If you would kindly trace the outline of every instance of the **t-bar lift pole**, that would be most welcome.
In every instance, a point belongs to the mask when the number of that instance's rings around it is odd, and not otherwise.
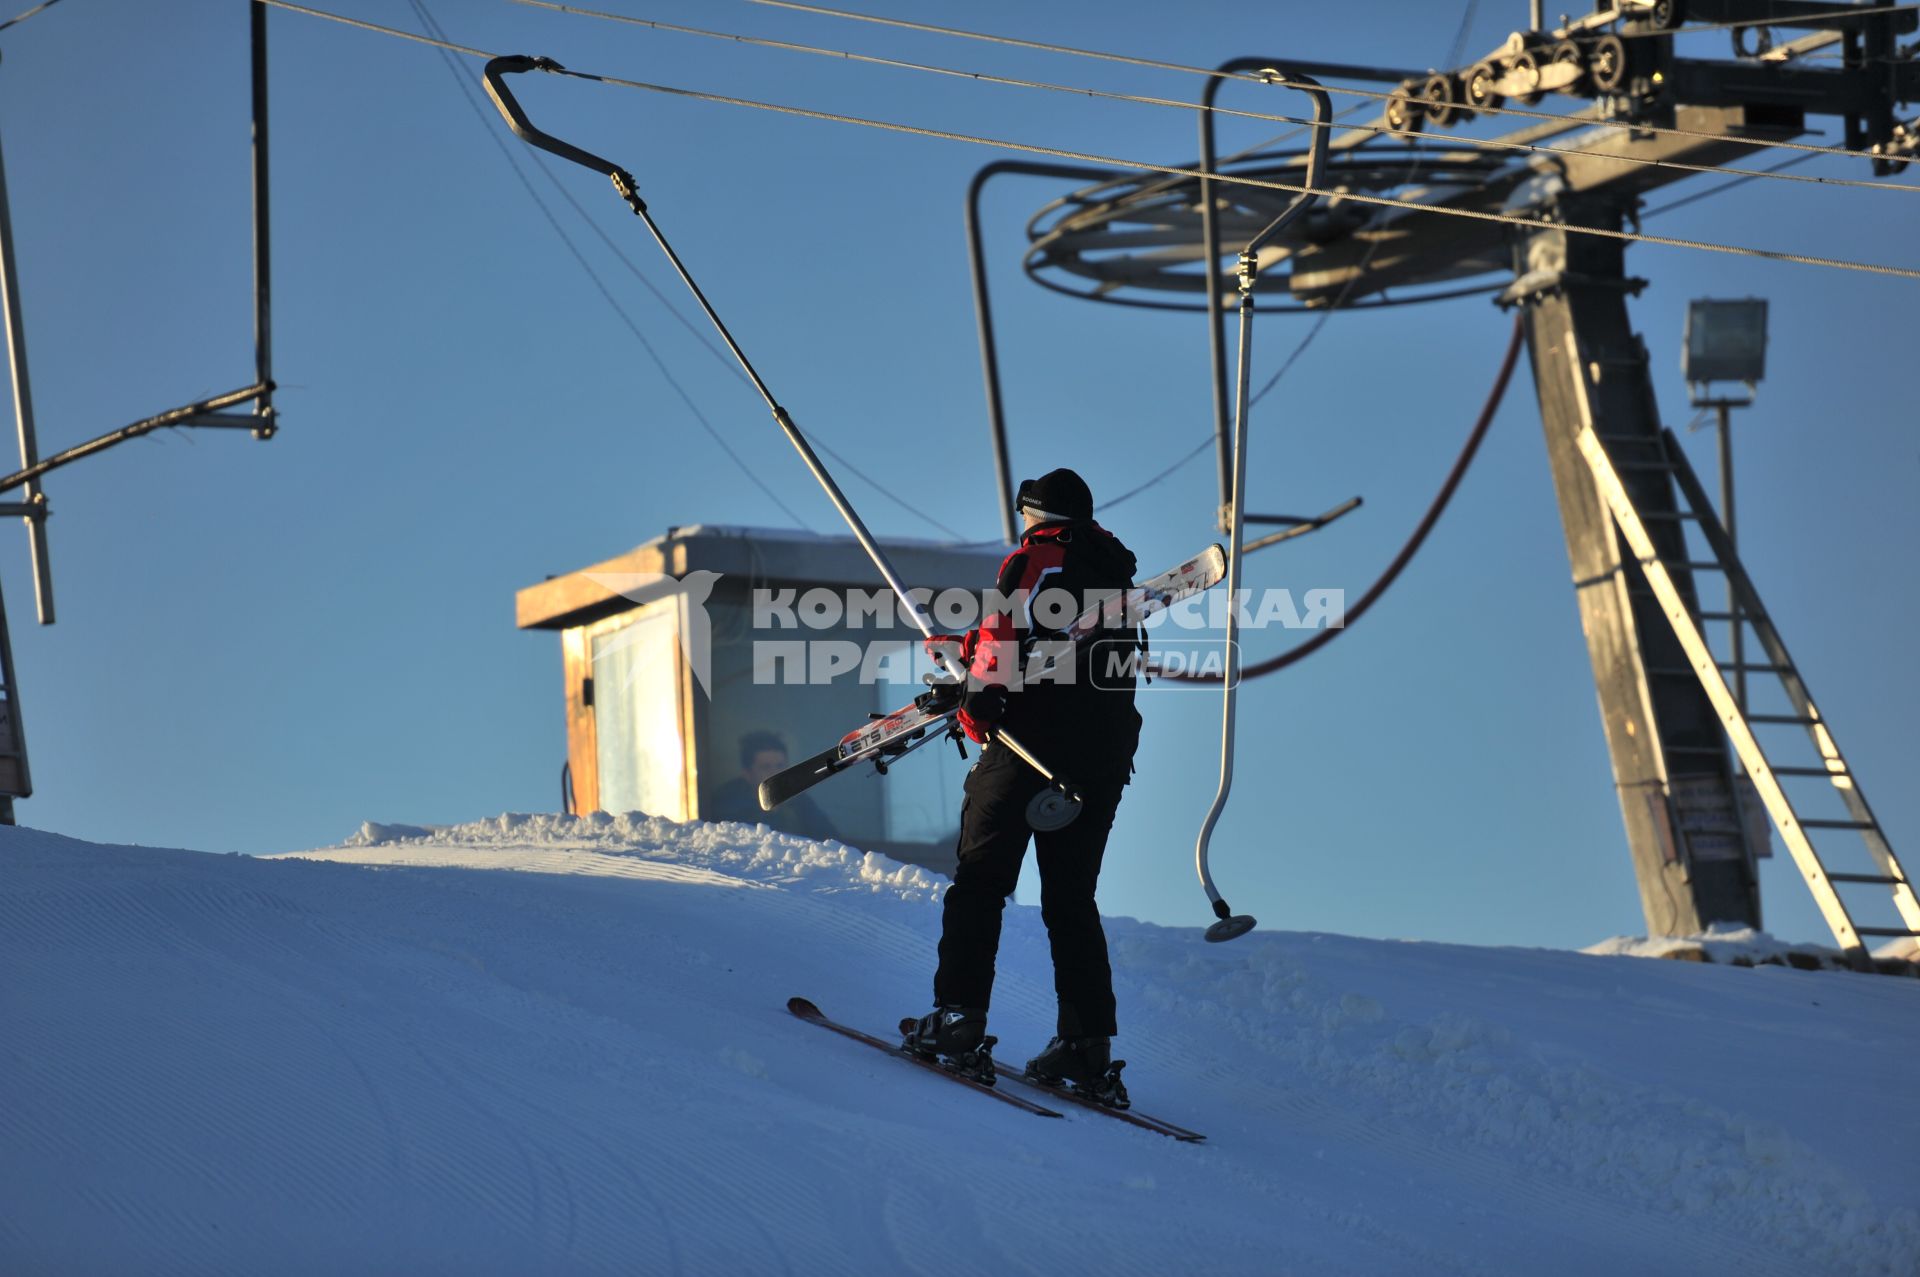
[[[1325,167],[1332,116],[1329,96],[1311,77],[1266,66],[1260,72],[1270,83],[1301,89],[1313,99],[1316,114],[1304,187],[1275,219],[1249,241],[1238,257],[1239,313],[1239,346],[1229,521],[1228,602],[1220,777],[1217,791],[1196,843],[1196,869],[1217,920],[1205,930],[1206,941],[1223,942],[1244,935],[1257,924],[1250,915],[1234,915],[1213,881],[1209,866],[1210,839],[1230,794],[1233,775],[1237,694],[1239,678],[1238,626],[1245,519],[1251,330],[1259,251],[1312,204]],[[1204,264],[1209,274],[1217,269],[1217,260],[1210,256]]]
[[[932,619],[907,588],[864,523],[784,407],[780,405],[653,220],[631,174],[619,166],[547,134],[534,127],[501,77],[532,70],[563,72],[563,67],[549,58],[511,55],[492,58],[482,71],[486,90],[514,133],[527,143],[609,177],[619,195],[642,221],[769,408],[775,420],[920,631],[929,639],[935,635]],[[1058,829],[1071,822],[1081,811],[1079,788],[1054,772],[1005,731],[995,730],[991,739],[1033,767],[1049,784],[1026,809],[1029,822],[1035,829]],[[936,651],[933,658],[955,680],[964,680],[967,670],[948,664],[948,657]]]

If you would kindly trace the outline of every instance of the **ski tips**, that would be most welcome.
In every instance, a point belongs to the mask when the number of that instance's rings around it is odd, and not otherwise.
[[[1257,924],[1256,919],[1248,915],[1235,915],[1220,920],[1208,927],[1205,933],[1205,938],[1208,942],[1217,943],[1235,939],[1253,930]]]
[[[824,1019],[824,1014],[817,1006],[804,997],[790,997],[787,1003],[787,1009],[794,1015],[810,1019]]]

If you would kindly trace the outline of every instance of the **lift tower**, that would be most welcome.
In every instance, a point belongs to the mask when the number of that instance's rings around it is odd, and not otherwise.
[[[1809,114],[1839,117],[1848,150],[1865,154],[1875,174],[1897,173],[1913,160],[1920,123],[1902,115],[1920,96],[1920,46],[1899,41],[1920,26],[1912,8],[1784,0],[1601,0],[1593,13],[1552,28],[1518,32],[1466,67],[1400,79],[1379,119],[1337,136],[1327,186],[1356,195],[1394,195],[1419,209],[1331,199],[1259,263],[1268,278],[1285,271],[1293,303],[1301,310],[1403,304],[1484,289],[1521,313],[1615,784],[1650,932],[1691,934],[1714,922],[1761,924],[1753,812],[1764,808],[1843,950],[1865,966],[1867,936],[1920,936],[1920,902],[1673,435],[1660,424],[1644,343],[1631,327],[1627,303],[1645,284],[1626,273],[1625,240],[1647,191],[1805,135]],[[1216,403],[1225,403],[1224,315],[1234,264],[1219,253],[1271,218],[1288,192],[1222,182],[1221,175],[1300,183],[1303,153],[1271,149],[1219,159],[1203,112],[1200,159],[1187,178],[1117,173],[1050,203],[1029,221],[1024,266],[1036,283],[1091,299],[1208,315]],[[1512,101],[1531,107],[1557,95],[1581,100],[1579,109],[1484,142],[1434,136]],[[1735,48],[1733,61],[1678,57],[1674,42],[1686,22],[1724,27]],[[1750,714],[1727,687],[1726,673],[1777,678],[1786,712]],[[1868,856],[1861,872],[1830,872],[1812,837],[1827,830],[1857,835]],[[1892,900],[1899,926],[1858,926],[1839,888],[1871,887]],[[1748,626],[1764,659],[1721,661],[1706,641],[1711,625]],[[1695,576],[1720,573],[1739,602],[1723,614],[1703,609]],[[1772,763],[1785,749],[1776,727],[1814,751],[1809,766]],[[1380,82],[1389,72],[1351,66],[1322,78]],[[1845,807],[1836,818],[1800,814],[1823,793]],[[997,364],[987,351],[990,401],[998,403]],[[1223,76],[1262,62],[1235,58]]]

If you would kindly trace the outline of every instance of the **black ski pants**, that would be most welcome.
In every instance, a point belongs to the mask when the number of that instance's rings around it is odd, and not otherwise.
[[[1041,908],[1051,947],[1059,1009],[1057,1031],[1062,1037],[1111,1036],[1117,1032],[1111,970],[1095,894],[1105,846],[1126,781],[1126,763],[1116,774],[1082,779],[1083,807],[1075,821],[1051,833],[1030,830],[1025,807],[1047,784],[1032,768],[1003,748],[987,748],[967,776],[956,872],[946,895],[934,993],[936,1004],[989,1008],[1005,902],[1015,891],[1030,836],[1034,842],[1041,881]]]

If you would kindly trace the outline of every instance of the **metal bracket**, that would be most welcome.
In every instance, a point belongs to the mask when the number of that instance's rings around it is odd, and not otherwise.
[[[647,207],[638,194],[635,179],[622,167],[544,132],[533,125],[502,78],[506,75],[536,70],[551,73],[566,73],[564,66],[550,58],[524,55],[505,55],[489,59],[483,70],[485,88],[514,134],[529,144],[608,176],[619,194],[638,215]]]
[[[1545,268],[1527,272],[1493,297],[1494,304],[1504,310],[1517,306],[1523,306],[1540,297],[1560,292],[1568,285],[1613,289],[1636,297],[1648,286],[1649,280],[1637,277],[1616,278],[1554,268]]]
[[[1317,531],[1363,505],[1363,498],[1358,495],[1320,515],[1306,519],[1292,520],[1293,526],[1246,543],[1242,553],[1250,553]]]
[[[34,491],[26,502],[0,503],[0,517],[21,517],[43,523],[49,517],[51,512],[48,497],[44,491]]]

